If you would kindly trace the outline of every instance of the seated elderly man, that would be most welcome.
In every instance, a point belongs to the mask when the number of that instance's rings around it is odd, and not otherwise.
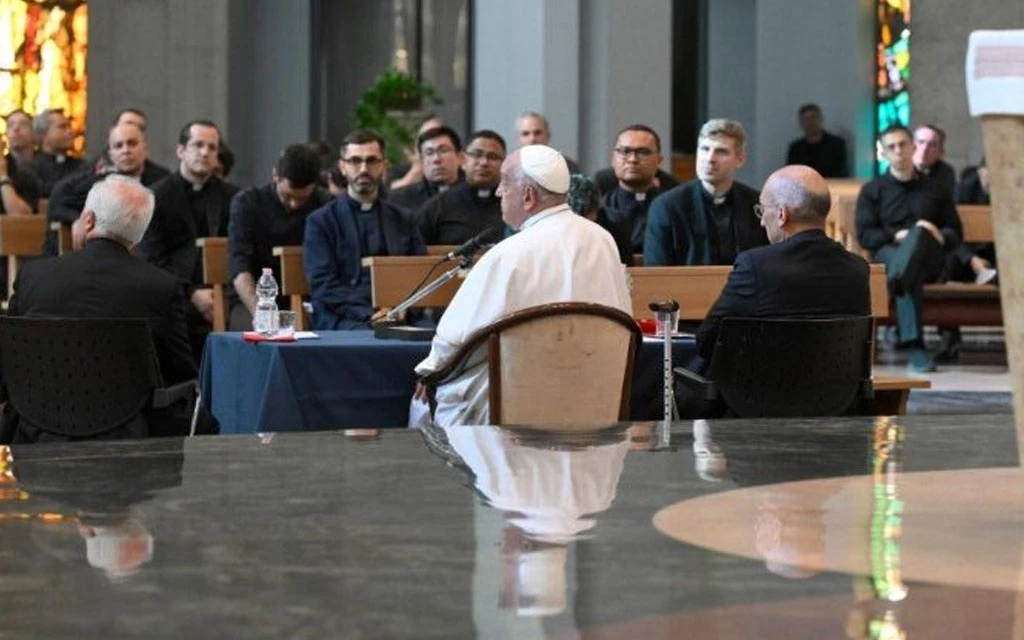
[[[574,301],[602,304],[631,313],[631,301],[619,252],[612,237],[598,225],[574,213],[565,202],[570,183],[569,169],[562,155],[545,145],[530,145],[513,152],[502,164],[499,191],[504,221],[519,232],[488,250],[472,269],[440,321],[429,356],[415,368],[420,377],[443,369],[473,332],[510,313],[541,304]],[[435,422],[440,426],[489,423],[488,382],[485,352],[477,352],[457,379],[437,388]],[[423,393],[417,393],[412,413],[419,415],[415,404],[424,402]]]
[[[153,337],[163,382],[170,385],[197,378],[197,370],[191,354],[186,332],[184,290],[174,276],[132,255],[131,250],[141,239],[152,217],[155,199],[149,190],[130,178],[112,175],[90,189],[80,221],[85,235],[85,247],[80,251],[59,257],[41,259],[27,263],[19,271],[9,309],[9,315],[78,318],[149,318],[154,323]],[[190,412],[186,410],[153,412],[142,421],[137,421],[102,434],[106,438],[184,435],[188,433]],[[57,438],[20,419],[8,403],[5,408],[0,442],[32,442]]]
[[[691,369],[702,370],[711,360],[722,321],[728,317],[754,317],[773,318],[870,316],[869,267],[866,262],[826,236],[823,228],[831,204],[828,187],[821,175],[809,167],[795,165],[782,168],[771,175],[766,182],[755,210],[771,244],[750,249],[739,254],[723,290],[697,332],[698,361],[690,364]],[[694,417],[716,417],[722,410],[718,407],[705,407],[688,398],[680,411]]]

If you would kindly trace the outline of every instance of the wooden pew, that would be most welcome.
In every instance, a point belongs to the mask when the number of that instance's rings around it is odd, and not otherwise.
[[[304,270],[302,246],[279,246],[272,249],[273,255],[279,258],[280,262],[281,285],[281,294],[289,297],[290,307],[296,314],[296,330],[307,330],[311,323],[308,317],[303,304],[304,298],[310,294]]]
[[[0,256],[7,257],[8,267],[8,292],[13,292],[14,284],[19,266],[24,258],[42,255],[42,250],[46,238],[47,226],[45,215],[0,215]]]
[[[71,226],[60,222],[50,222],[49,227],[50,231],[56,234],[57,241],[58,255],[62,255],[69,253],[73,250],[73,240]]]
[[[212,287],[214,308],[213,331],[227,331],[228,306],[225,294],[225,290],[229,277],[229,259],[227,238],[221,237],[196,238],[196,246],[200,248],[201,254],[203,283]]]
[[[831,206],[829,214],[826,220],[826,232],[829,237],[839,242],[850,251],[866,257],[867,253],[857,244],[855,223],[856,200],[861,188],[865,184],[865,180],[853,179],[828,179],[831,202]]]
[[[425,256],[378,256],[363,258],[361,263],[370,268],[372,301],[373,307],[394,307],[403,301],[421,281],[425,285],[452,267],[457,266],[455,262],[438,264],[439,258],[436,254]],[[419,302],[417,306],[424,307],[442,307],[448,305],[461,283],[461,278],[455,278]],[[423,282],[426,275],[436,265],[432,277]]]
[[[427,255],[434,256],[443,256],[457,249],[459,245],[427,245]]]

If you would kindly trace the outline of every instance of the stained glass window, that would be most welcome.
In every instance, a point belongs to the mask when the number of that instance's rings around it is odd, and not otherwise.
[[[85,144],[87,17],[86,0],[0,0],[0,114],[5,115],[18,108],[34,115],[45,109],[60,109],[69,117],[75,136],[75,150],[81,154]],[[0,133],[5,133],[5,123],[0,119]]]
[[[910,10],[911,0],[877,0],[876,124],[876,132],[879,133],[894,124],[910,125],[911,103],[909,91],[910,69]],[[883,160],[878,159],[878,170],[881,175],[887,168]]]

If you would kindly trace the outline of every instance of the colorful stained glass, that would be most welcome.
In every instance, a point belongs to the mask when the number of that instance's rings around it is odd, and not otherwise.
[[[20,108],[33,115],[45,109],[60,109],[69,117],[75,136],[75,148],[80,154],[84,149],[87,84],[86,76],[87,16],[86,0],[0,0],[0,115]],[[5,133],[5,123],[0,119],[0,133]]]
[[[911,0],[877,0],[877,21],[876,102],[876,132],[880,132],[894,124],[910,125],[911,105],[909,90],[910,72],[910,10]],[[877,163],[880,175],[888,168],[880,157]]]

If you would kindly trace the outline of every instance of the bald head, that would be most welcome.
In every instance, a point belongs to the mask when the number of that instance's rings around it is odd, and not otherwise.
[[[778,170],[769,176],[762,190],[760,199],[764,210],[761,222],[767,233],[771,242],[779,242],[801,231],[812,229],[823,229],[831,206],[831,199],[827,183],[818,172],[809,167],[801,165],[791,165]]]

